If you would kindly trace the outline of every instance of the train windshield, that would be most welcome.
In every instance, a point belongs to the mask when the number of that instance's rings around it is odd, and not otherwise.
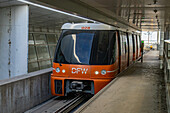
[[[109,33],[109,31],[92,31],[84,30],[86,31],[80,30],[81,31],[75,30],[64,30],[61,36],[54,60],[54,62],[58,63],[71,64],[93,65],[106,65],[110,64],[111,60],[115,59],[109,56],[110,54],[110,50],[109,48],[111,47],[109,43],[109,41],[115,42],[115,40],[116,38],[109,38]],[[110,33],[112,36],[116,33],[113,32],[111,33]],[[114,53],[113,51],[112,53]],[[114,49],[115,51],[115,48]]]

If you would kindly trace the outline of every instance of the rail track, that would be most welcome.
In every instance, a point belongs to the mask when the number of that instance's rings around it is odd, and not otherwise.
[[[71,111],[81,104],[81,103],[85,102],[91,98],[91,96],[83,94],[77,94],[79,95],[74,95],[66,97],[55,97],[48,101],[40,105],[25,112],[26,113],[67,113]]]
[[[74,108],[89,98],[85,95],[81,95],[79,96],[78,96],[71,101],[67,104],[63,106],[54,112],[57,113],[67,113],[74,109]]]

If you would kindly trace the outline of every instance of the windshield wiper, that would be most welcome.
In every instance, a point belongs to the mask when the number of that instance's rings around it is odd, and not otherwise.
[[[59,62],[59,65],[62,66],[61,62]]]

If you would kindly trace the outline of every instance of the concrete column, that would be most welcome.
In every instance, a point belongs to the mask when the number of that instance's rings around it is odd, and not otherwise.
[[[160,32],[160,40],[159,51],[160,65],[160,69],[164,68],[163,67],[163,57],[164,43],[164,31],[162,29]]]
[[[13,6],[4,8],[0,8],[0,80],[10,78],[15,76],[22,75],[27,73],[28,57],[28,23],[29,13],[29,9],[28,5],[24,5],[20,6]]]

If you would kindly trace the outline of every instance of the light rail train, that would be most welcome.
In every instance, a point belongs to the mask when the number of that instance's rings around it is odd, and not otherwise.
[[[105,86],[114,78],[115,78],[117,74],[121,72],[131,65],[137,60],[141,58],[141,38],[139,33],[133,32],[129,32],[121,30],[115,27],[104,24],[94,23],[81,23],[75,24],[67,23],[62,26],[62,32],[57,45],[53,65],[53,72],[51,75],[51,86],[52,94],[58,96],[67,96],[68,93],[75,92],[82,92],[86,93],[95,94],[101,90]]]

